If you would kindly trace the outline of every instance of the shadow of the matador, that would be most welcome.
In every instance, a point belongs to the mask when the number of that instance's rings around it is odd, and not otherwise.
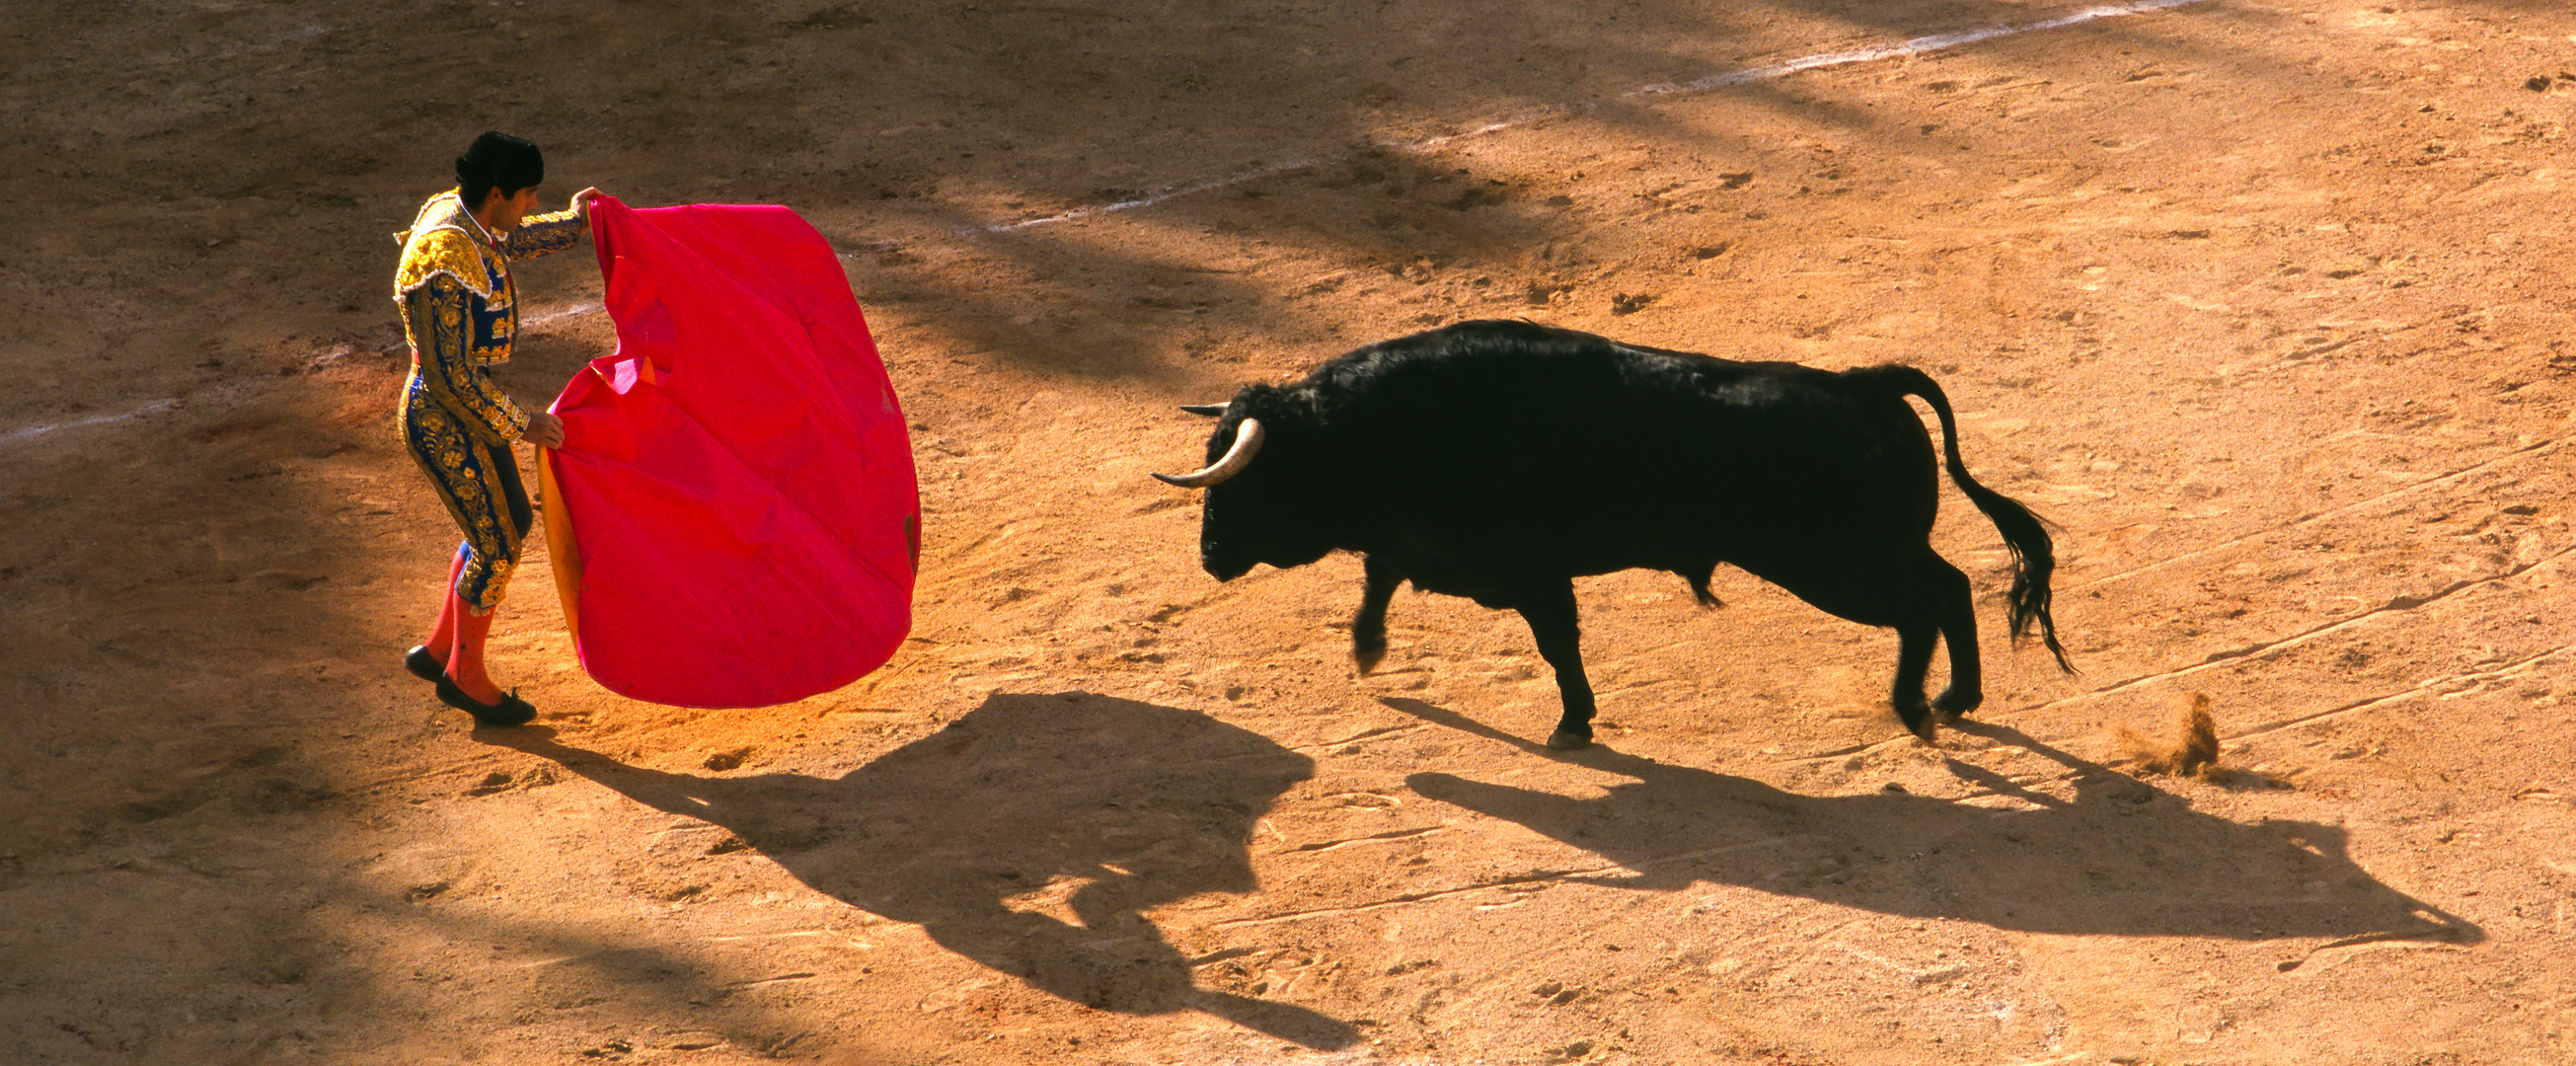
[[[1629,868],[1630,875],[1587,879],[1601,885],[1673,892],[1700,881],[1737,885],[1893,915],[1966,920],[2004,929],[2056,933],[2248,938],[2323,937],[2346,941],[2428,938],[2469,943],[2483,938],[2478,927],[2386,886],[2350,859],[2340,827],[2289,821],[2236,822],[2194,811],[2169,793],[2001,726],[1961,721],[1957,730],[2028,749],[2074,770],[2072,799],[2034,792],[1981,767],[1949,759],[1949,771],[1988,792],[2026,800],[2023,809],[2002,810],[1894,791],[1823,797],[1785,792],[1754,780],[1670,765],[1597,747],[1560,755],[1417,699],[1381,698],[1392,709],[1555,759],[1633,778],[1587,800],[1425,771],[1408,777],[1409,787],[1424,797],[1508,821]]]
[[[1286,789],[1312,775],[1313,761],[1258,735],[1193,712],[1088,694],[997,694],[940,732],[903,746],[836,779],[781,773],[700,777],[625,765],[601,754],[561,745],[543,727],[492,732],[491,740],[548,759],[649,807],[721,826],[813,888],[871,913],[921,926],[938,944],[1050,994],[1103,1009],[1142,1015],[1196,1009],[1310,1048],[1337,1049],[1357,1041],[1353,1026],[1304,1008],[1197,988],[1188,962],[1142,914],[1145,909],[1208,891],[1243,892],[1256,887],[1247,844],[1255,822]],[[1058,878],[1087,879],[1066,901],[1081,924],[1006,905],[1005,899],[1039,890]]]

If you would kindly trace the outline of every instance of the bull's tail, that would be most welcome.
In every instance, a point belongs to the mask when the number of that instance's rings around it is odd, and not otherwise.
[[[1954,483],[1996,526],[2010,550],[2016,570],[2008,596],[2010,633],[2017,643],[2036,620],[2043,642],[2064,671],[2075,672],[2056,634],[2050,610],[2052,596],[2050,581],[2055,565],[2052,541],[2040,519],[2021,503],[1985,487],[1971,477],[1962,460],[1953,412],[1941,388],[1931,377],[1914,368],[1898,365],[1884,365],[1853,370],[1849,375],[1878,383],[1899,395],[1910,395],[1924,400],[1936,414],[1942,431],[1947,470]]]

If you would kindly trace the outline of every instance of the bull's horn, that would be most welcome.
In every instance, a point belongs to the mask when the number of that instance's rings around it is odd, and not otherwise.
[[[1212,417],[1221,417],[1228,408],[1228,404],[1201,404],[1197,405],[1183,405],[1180,409],[1190,414]]]
[[[1182,475],[1154,473],[1153,477],[1172,485],[1185,488],[1204,488],[1214,486],[1235,476],[1248,466],[1262,445],[1265,433],[1257,418],[1245,418],[1239,424],[1234,442],[1221,459],[1202,470]]]

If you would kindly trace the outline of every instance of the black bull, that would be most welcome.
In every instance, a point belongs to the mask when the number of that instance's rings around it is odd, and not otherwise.
[[[1705,604],[1716,564],[1734,564],[1845,620],[1897,629],[1901,642],[1890,702],[1909,730],[1931,740],[1935,713],[1962,715],[1983,701],[1969,579],[1929,546],[1939,495],[1937,458],[1909,396],[1922,398],[1939,418],[1952,481],[1998,527],[2016,562],[2007,610],[2016,640],[2036,621],[2048,649],[2066,666],[2049,611],[2053,548],[2044,527],[2024,506],[1973,481],[1961,460],[1953,412],[1937,383],[1913,368],[1891,365],[1832,372],[1777,362],[1749,363],[1620,344],[1598,336],[1521,322],[1468,322],[1357,349],[1288,386],[1246,385],[1227,406],[1190,409],[1222,418],[1207,446],[1208,468],[1162,480],[1205,489],[1201,552],[1204,569],[1223,582],[1264,563],[1283,568],[1310,563],[1337,549],[1363,553],[1366,589],[1352,628],[1355,659],[1365,673],[1385,654],[1385,610],[1400,583],[1522,613],[1559,684],[1564,714],[1548,745],[1565,750],[1589,744],[1596,701],[1582,666],[1572,578],[1643,567],[1685,578]],[[1949,645],[1950,686],[1928,702],[1922,693],[1937,637]]]

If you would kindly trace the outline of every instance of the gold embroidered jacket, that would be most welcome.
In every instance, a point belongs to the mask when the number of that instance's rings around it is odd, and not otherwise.
[[[427,200],[410,229],[396,236],[404,245],[393,288],[416,361],[416,374],[439,405],[484,443],[498,445],[514,441],[523,433],[529,418],[484,374],[484,368],[508,362],[517,325],[515,289],[507,264],[575,246],[587,232],[587,223],[576,210],[528,216],[513,233],[495,240],[466,210],[456,189]]]

